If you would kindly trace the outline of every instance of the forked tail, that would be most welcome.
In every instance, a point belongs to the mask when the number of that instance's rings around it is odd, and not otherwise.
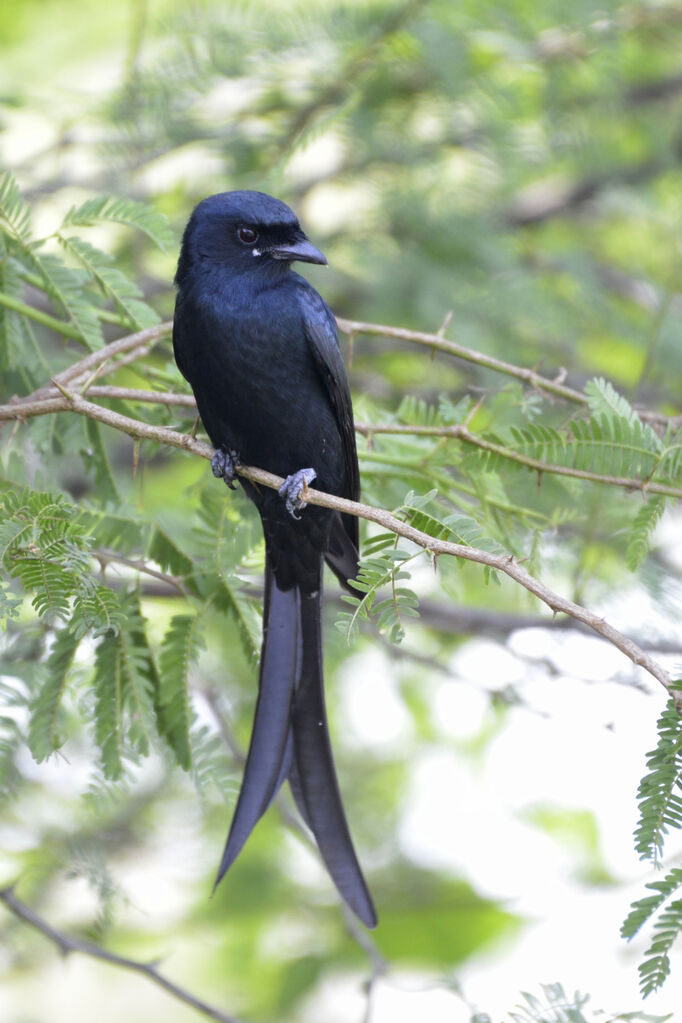
[[[248,837],[287,776],[301,814],[315,836],[323,860],[342,897],[367,927],[376,927],[376,913],[355,853],[343,809],[332,754],[324,702],[321,633],[321,600],[322,564],[320,560],[319,589],[305,593],[296,585],[286,591],[279,588],[269,559],[266,555],[263,641],[258,696],[251,739],[242,785],[216,881],[217,885],[242,849]]]

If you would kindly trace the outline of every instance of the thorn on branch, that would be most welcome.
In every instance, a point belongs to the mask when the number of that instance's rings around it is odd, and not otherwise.
[[[51,382],[60,392],[63,396],[66,399],[70,402],[74,402],[74,397],[60,382],[57,377],[52,377]]]
[[[451,308],[446,314],[440,328],[437,333],[437,337],[442,338],[444,335],[453,317],[454,312]]]
[[[467,415],[461,427],[465,429],[469,426],[475,416],[482,406],[487,394],[483,392],[473,407]]]

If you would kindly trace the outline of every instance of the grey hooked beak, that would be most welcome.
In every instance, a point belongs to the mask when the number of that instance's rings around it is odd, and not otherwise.
[[[301,234],[296,240],[289,243],[282,244],[267,250],[267,254],[278,260],[299,261],[323,265],[327,265],[328,261],[322,252],[312,245],[305,235]]]

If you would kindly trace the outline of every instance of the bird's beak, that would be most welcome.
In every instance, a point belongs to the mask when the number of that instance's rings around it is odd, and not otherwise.
[[[272,257],[279,260],[296,261],[327,265],[327,260],[323,253],[310,243],[311,242],[303,234],[294,241],[276,246],[268,250],[268,254]]]

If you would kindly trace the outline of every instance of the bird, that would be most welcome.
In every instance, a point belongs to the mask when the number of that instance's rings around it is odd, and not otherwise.
[[[237,479],[261,516],[265,548],[263,630],[256,708],[242,783],[215,884],[220,882],[286,779],[298,809],[315,839],[323,861],[342,898],[368,929],[377,926],[377,915],[353,845],[342,802],[332,752],[325,706],[321,618],[324,562],[350,592],[358,571],[358,520],[354,516],[305,503],[305,489],[314,480],[321,491],[358,501],[360,482],[350,390],[333,314],[317,291],[291,267],[293,262],[327,265],[326,257],[311,243],[289,206],[264,192],[237,189],[208,196],[193,209],[183,235],[175,280],[177,287],[172,344],[177,365],[193,390],[201,420],[214,448],[212,472],[234,490]],[[279,492],[237,475],[240,465],[254,465],[286,479]]]

